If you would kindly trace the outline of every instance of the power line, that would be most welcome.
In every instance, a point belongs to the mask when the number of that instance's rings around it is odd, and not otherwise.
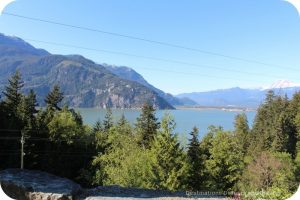
[[[295,71],[299,71],[299,69],[293,68],[267,63],[256,60],[244,58],[233,56],[223,54],[205,50],[174,44],[162,41],[152,40],[135,36],[128,35],[116,33],[117,32],[111,32],[99,29],[97,29],[81,26],[68,24],[60,22],[54,21],[38,18],[30,17],[22,15],[6,12],[2,12],[2,14],[25,19],[33,21],[36,21],[51,24],[83,30],[88,31],[115,36],[129,39],[141,41],[169,47],[191,51],[200,53],[208,55],[221,57],[229,59],[234,60],[242,61],[248,63],[252,63],[270,67],[274,67],[282,69],[287,69]]]
[[[245,74],[258,76],[275,78],[279,79],[283,77],[276,76],[272,76],[258,73],[239,71],[241,70],[227,69],[216,66],[206,65],[201,65],[193,63],[184,62],[184,61],[173,60],[156,57],[152,57],[133,54],[125,53],[126,52],[112,51],[108,50],[91,48],[74,45],[62,43],[51,42],[38,40],[30,39],[25,38],[25,40],[41,43],[43,43],[58,46],[69,47],[77,49],[81,49],[98,52],[102,52],[112,54],[125,56],[134,57],[151,60],[160,61],[168,63],[172,63],[191,66],[199,68],[208,68],[217,70],[222,71],[232,72],[241,74]],[[138,67],[141,69],[156,71],[168,72],[173,73],[178,73],[188,75],[200,75],[208,77],[216,78],[220,79],[241,80],[247,80],[245,79],[235,79],[223,77],[215,76],[210,75],[212,74],[207,74],[189,73],[177,71],[166,70],[150,68],[144,68]],[[248,81],[252,81],[254,80],[250,80]]]

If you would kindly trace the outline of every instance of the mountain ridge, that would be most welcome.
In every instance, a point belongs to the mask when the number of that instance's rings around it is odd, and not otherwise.
[[[146,102],[152,103],[156,108],[163,109],[174,109],[174,107],[167,102],[154,91],[139,83],[121,78],[112,73],[103,66],[83,57],[79,55],[53,55],[46,51],[41,49],[37,49],[28,43],[19,38],[5,36],[4,34],[0,34],[0,90],[3,90],[11,75],[18,69],[21,73],[25,84],[24,91],[26,92],[30,89],[34,89],[37,94],[40,106],[44,105],[43,99],[55,84],[59,84],[65,96],[64,102],[70,106],[75,107],[96,107],[105,108],[109,107],[116,108],[140,108]]]
[[[287,97],[291,98],[295,92],[300,91],[300,85],[295,87],[275,88],[269,89],[253,88],[251,89],[236,87],[225,89],[221,89],[209,91],[202,92],[182,93],[175,96],[182,98],[186,97],[189,98],[196,102],[201,106],[231,107],[232,106],[239,107],[256,108],[263,102],[266,95],[269,90],[273,90],[277,95],[287,95]]]

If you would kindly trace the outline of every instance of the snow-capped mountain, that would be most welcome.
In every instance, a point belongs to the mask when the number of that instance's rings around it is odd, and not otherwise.
[[[256,108],[264,101],[266,94],[269,90],[273,90],[277,95],[287,95],[290,99],[295,92],[300,92],[300,85],[286,80],[280,80],[266,87],[254,88],[241,88],[237,87],[233,88],[217,90],[212,91],[202,92],[186,93],[177,95],[177,97],[183,98],[187,98],[191,99],[197,103],[202,106],[230,106],[245,107]]]
[[[262,90],[268,90],[273,89],[284,88],[299,87],[300,87],[300,83],[294,83],[290,81],[286,80],[280,80],[276,82],[275,82],[270,85],[266,87],[262,87]]]

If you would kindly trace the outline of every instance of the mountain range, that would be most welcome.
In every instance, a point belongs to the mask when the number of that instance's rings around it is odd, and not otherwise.
[[[59,85],[64,93],[64,102],[70,106],[75,107],[97,107],[104,108],[108,107],[117,108],[139,108],[146,102],[152,103],[156,108],[163,109],[172,109],[178,105],[197,104],[191,100],[185,98],[181,99],[166,93],[148,83],[142,76],[132,69],[128,67],[118,67],[106,64],[98,64],[79,55],[54,55],[42,49],[38,49],[34,47],[20,38],[7,36],[0,34],[0,91],[4,90],[10,76],[18,69],[21,73],[25,84],[24,91],[25,92],[32,88],[37,94],[39,106],[44,106],[43,100],[54,85]]]
[[[156,107],[160,109],[173,109],[174,107],[156,93],[156,92],[137,82],[124,79],[112,73],[105,67],[83,57],[76,55],[70,55],[66,56],[60,55],[53,55],[44,50],[35,48],[31,45],[19,38],[6,36],[1,33],[0,38],[0,90],[3,90],[8,81],[9,77],[18,69],[21,73],[25,84],[24,91],[32,89],[37,93],[38,101],[41,106],[45,105],[43,99],[55,84],[59,85],[64,93],[64,103],[74,107],[99,107],[104,108],[108,107],[119,108],[136,108],[140,107],[146,102],[150,102]]]
[[[280,80],[268,86],[252,89],[243,88],[237,87],[226,89],[222,89],[204,92],[200,92],[184,93],[176,95],[177,97],[182,98],[188,98],[194,101],[198,104],[203,106],[226,107],[239,107],[256,108],[264,101],[266,94],[269,90],[273,90],[275,94],[280,95],[287,95],[290,99],[294,93],[300,91],[300,84],[296,84],[285,80]]]
[[[42,49],[38,49],[21,39],[17,37],[6,36],[0,33],[0,92],[3,91],[8,80],[17,69],[21,72],[25,84],[24,89],[25,93],[32,89],[37,93],[39,106],[44,106],[44,98],[55,84],[59,85],[64,93],[65,98],[63,102],[73,107],[126,108],[139,108],[146,102],[152,103],[156,108],[163,109],[173,109],[177,106],[201,106],[224,107],[241,107],[256,108],[262,103],[268,90],[274,90],[276,94],[285,95],[291,97],[295,92],[300,91],[300,84],[296,84],[285,80],[281,80],[266,87],[262,87],[254,89],[241,88],[239,87],[202,92],[184,93],[174,96],[155,87],[149,83],[137,72],[131,68],[124,66],[117,66],[106,64],[98,64],[79,55],[54,55]]]

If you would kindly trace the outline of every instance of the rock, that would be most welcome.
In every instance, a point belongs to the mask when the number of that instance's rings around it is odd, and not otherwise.
[[[81,186],[67,179],[59,177],[49,174],[45,172],[29,170],[13,169],[8,169],[6,170],[0,171],[0,180],[2,188],[5,193],[12,198],[19,200],[74,200],[76,195],[79,195],[82,191]]]

